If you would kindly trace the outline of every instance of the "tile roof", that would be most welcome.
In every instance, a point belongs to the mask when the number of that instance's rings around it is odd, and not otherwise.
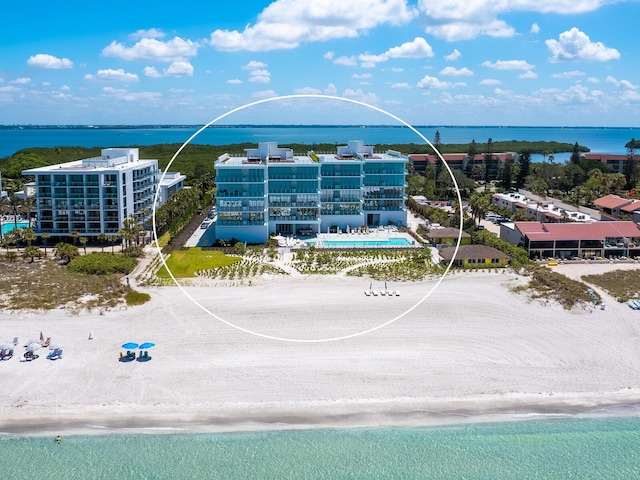
[[[594,240],[602,240],[608,237],[620,238],[618,237],[640,238],[640,226],[632,221],[623,222],[613,222],[573,223],[550,223],[528,222],[515,222],[515,227],[520,231],[522,235],[528,237],[532,241],[569,240],[583,239]]]
[[[448,227],[440,228],[433,229],[426,234],[426,238],[457,238],[460,230],[458,228]],[[470,238],[470,235],[466,232],[462,231],[462,235],[461,238]]]
[[[619,197],[619,196],[611,194],[596,199],[593,203],[597,206],[602,208],[613,209],[619,208],[624,206],[632,202],[632,200]]]

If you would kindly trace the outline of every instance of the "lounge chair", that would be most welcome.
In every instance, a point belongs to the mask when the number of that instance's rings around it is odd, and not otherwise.
[[[398,290],[395,291],[395,296],[400,296],[400,291]]]
[[[364,293],[366,296],[370,296],[371,294],[371,292],[367,290],[365,290]]]
[[[40,343],[42,347],[48,347],[50,345],[51,341],[51,337],[47,337],[47,339],[43,341],[42,342],[42,339]]]
[[[381,296],[385,296],[386,295],[386,291],[385,290],[381,290],[380,293]]]
[[[374,290],[372,290],[371,293],[373,296],[378,296],[378,292]]]

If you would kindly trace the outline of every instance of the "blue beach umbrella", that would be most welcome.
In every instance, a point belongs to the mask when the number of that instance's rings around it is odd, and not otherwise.
[[[155,346],[155,344],[150,342],[145,342],[138,347],[141,349],[146,349],[151,348]]]
[[[138,348],[138,344],[133,342],[130,342],[123,344],[122,347],[124,349],[131,350],[129,349],[134,349]]]

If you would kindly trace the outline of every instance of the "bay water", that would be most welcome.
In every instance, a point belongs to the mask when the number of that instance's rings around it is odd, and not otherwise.
[[[640,417],[629,416],[600,418],[560,418],[417,428],[324,429],[206,434],[147,434],[79,436],[63,437],[59,443],[52,438],[0,436],[0,471],[3,478],[18,479],[187,479],[542,479],[640,479]]]
[[[409,128],[396,126],[227,126],[205,129],[191,143],[221,145],[249,142],[254,143],[272,141],[285,145],[291,143],[302,143],[306,144],[323,143],[344,144],[350,140],[362,140],[367,144],[403,144],[410,143],[425,144],[424,140]],[[124,128],[0,128],[0,157],[11,155],[21,149],[35,147],[77,146],[82,147],[117,147],[140,146],[164,143],[183,143],[199,130],[199,126],[183,127]],[[588,147],[594,153],[626,154],[625,144],[632,138],[640,138],[640,128],[556,127],[503,127],[495,126],[475,127],[453,126],[419,126],[414,128],[433,143],[436,132],[440,132],[441,144],[466,144],[474,140],[478,143],[484,143],[490,138],[494,141],[554,141],[572,144],[577,142]],[[563,162],[571,156],[569,152],[554,155],[556,162]],[[533,161],[541,161],[543,156],[534,156]]]

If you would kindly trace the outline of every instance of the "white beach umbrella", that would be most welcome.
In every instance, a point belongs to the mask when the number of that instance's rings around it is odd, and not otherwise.
[[[15,347],[11,344],[5,343],[4,344],[0,344],[0,350],[11,350]]]
[[[41,346],[37,343],[32,343],[27,346],[26,349],[27,352],[33,352],[41,348]]]
[[[49,346],[49,350],[55,350],[63,348],[63,345],[59,344],[52,344]]]

